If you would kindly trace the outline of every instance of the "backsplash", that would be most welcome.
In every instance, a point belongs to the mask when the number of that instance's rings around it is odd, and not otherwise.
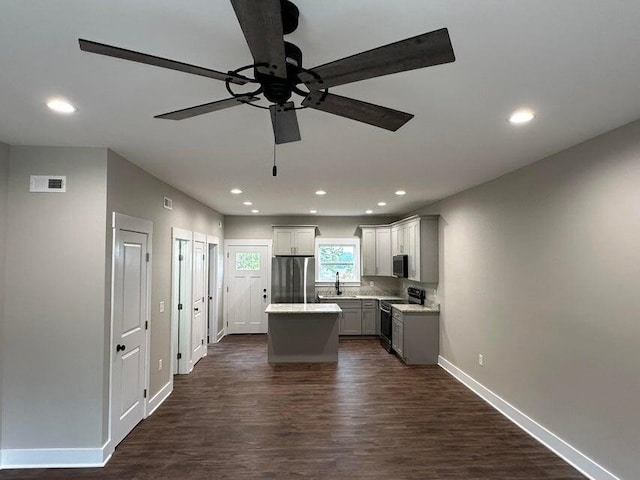
[[[362,281],[360,286],[340,286],[341,291],[346,295],[394,295],[406,297],[406,288],[403,288],[401,280],[393,277],[362,277]],[[335,295],[336,291],[335,286],[322,286],[315,289],[317,295]]]
[[[440,300],[437,292],[438,284],[430,283],[422,283],[409,280],[402,280],[402,290],[406,292],[407,288],[410,287],[424,289],[426,294],[425,302],[425,306],[431,307],[440,306]]]
[[[422,283],[404,279],[400,279],[392,277],[362,277],[362,281],[360,286],[341,286],[340,288],[344,295],[391,295],[407,298],[407,288],[410,287],[424,289],[426,293],[425,305],[431,307],[439,306],[440,302],[437,292],[438,284],[428,283]],[[335,295],[336,291],[334,286],[323,286],[315,288],[316,295]]]

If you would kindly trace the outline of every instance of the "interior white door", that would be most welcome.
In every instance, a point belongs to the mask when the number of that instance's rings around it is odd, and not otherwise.
[[[205,324],[206,314],[205,310],[206,306],[205,299],[206,294],[205,269],[205,242],[198,241],[194,241],[193,262],[192,317],[191,339],[190,343],[191,347],[191,361],[194,366],[206,353],[205,338]]]
[[[148,234],[116,229],[114,247],[114,288],[113,295],[112,368],[111,423],[111,435],[113,444],[117,445],[144,417],[144,399],[146,363],[146,336],[148,301],[147,279],[148,273]]]
[[[227,333],[266,333],[267,323],[265,309],[269,302],[268,281],[269,264],[268,248],[265,244],[258,246],[229,246],[227,252],[227,282],[226,291]]]

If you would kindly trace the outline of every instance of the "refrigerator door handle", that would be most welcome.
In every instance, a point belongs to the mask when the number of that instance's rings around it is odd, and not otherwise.
[[[308,267],[308,257],[304,257],[304,265],[303,286],[303,299],[304,299],[303,303],[307,305],[307,290],[306,286],[308,285],[307,281]]]

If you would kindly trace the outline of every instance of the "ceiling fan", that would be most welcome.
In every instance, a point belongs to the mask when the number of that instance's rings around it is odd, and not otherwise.
[[[302,52],[297,46],[284,40],[282,36],[297,30],[299,9],[290,0],[230,0],[252,55],[254,63],[226,73],[185,63],[82,39],[78,39],[81,50],[211,78],[225,82],[230,98],[158,115],[154,118],[180,120],[243,104],[270,110],[276,145],[301,140],[296,111],[303,108],[311,108],[365,123],[394,132],[411,119],[414,115],[381,106],[329,93],[329,88],[389,74],[453,62],[455,58],[448,31],[444,28],[393,43],[308,69],[302,67]],[[248,93],[235,93],[232,85],[257,84],[257,89]],[[253,104],[262,95],[273,104],[266,107]],[[304,98],[298,107],[290,99],[293,93]]]

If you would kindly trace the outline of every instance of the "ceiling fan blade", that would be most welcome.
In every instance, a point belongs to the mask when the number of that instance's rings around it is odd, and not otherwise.
[[[232,83],[241,85],[245,84],[250,80],[236,74],[221,72],[197,66],[164,58],[138,52],[87,40],[79,39],[80,49],[87,52],[108,56],[169,69],[206,77],[224,81],[228,80]]]
[[[456,61],[447,28],[437,30],[337,60],[311,69],[320,79],[308,72],[299,73],[299,78],[311,89],[323,89],[376,77]]]
[[[287,78],[283,33],[281,0],[231,0],[231,2],[252,55],[255,63],[263,63],[269,66],[257,67],[258,72],[282,78]]]
[[[155,116],[154,118],[177,120],[181,120],[220,110],[231,107],[258,100],[260,98],[249,95],[243,95],[196,106],[167,113]]]
[[[354,99],[332,94],[320,92],[311,92],[304,99],[301,105],[365,123],[392,131],[397,130],[414,117],[414,115]]]
[[[281,105],[272,105],[269,107],[274,133],[275,143],[278,144],[300,141],[301,139],[295,106],[293,102],[288,102]]]

